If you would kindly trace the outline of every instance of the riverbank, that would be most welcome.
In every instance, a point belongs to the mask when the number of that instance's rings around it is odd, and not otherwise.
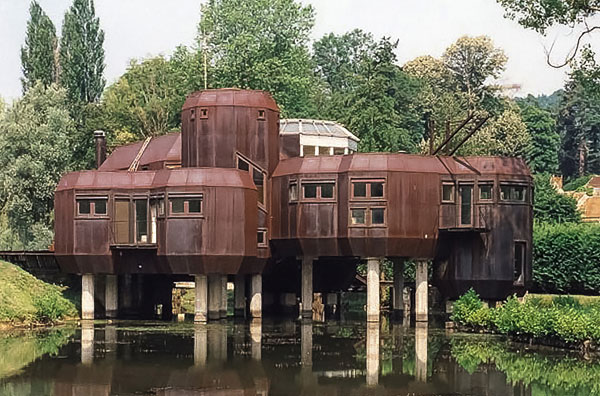
[[[18,327],[29,327],[46,326],[58,323],[64,320],[77,318],[78,312],[74,303],[65,296],[66,288],[44,282],[18,267],[0,260],[0,330]]]
[[[593,302],[585,304],[570,296],[559,296],[550,298],[534,297],[530,296],[522,301],[514,297],[509,297],[506,302],[494,308],[487,308],[474,291],[470,290],[454,303],[451,319],[460,330],[464,331],[493,333],[506,335],[516,342],[523,342],[577,350],[586,353],[599,351],[600,337],[600,304]]]

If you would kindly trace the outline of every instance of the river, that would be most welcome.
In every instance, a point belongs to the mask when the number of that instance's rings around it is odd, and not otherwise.
[[[185,396],[214,395],[434,395],[511,396],[600,395],[600,361],[582,359],[565,351],[529,351],[521,345],[507,343],[502,337],[456,334],[448,334],[442,329],[405,327],[384,321],[380,326],[368,326],[363,322],[302,323],[297,321],[265,321],[246,323],[227,322],[198,326],[192,323],[134,322],[99,323],[81,328],[66,327],[36,332],[15,332],[0,334],[0,396],[46,395],[64,396],[135,395]]]

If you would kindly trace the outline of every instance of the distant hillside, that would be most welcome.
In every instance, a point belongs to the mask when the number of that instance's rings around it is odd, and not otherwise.
[[[50,323],[65,318],[78,316],[77,310],[74,304],[63,296],[64,288],[40,280],[15,265],[0,260],[0,323],[11,323],[15,324],[35,322]]]
[[[553,114],[557,114],[560,103],[564,90],[560,89],[549,95],[544,95],[534,96],[530,94],[526,97],[522,98],[517,98],[516,101],[520,103],[532,103],[543,109],[547,110],[553,113]]]

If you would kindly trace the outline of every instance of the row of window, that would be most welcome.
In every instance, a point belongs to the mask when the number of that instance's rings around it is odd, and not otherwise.
[[[169,206],[171,215],[198,215],[202,214],[202,195],[196,195],[192,196],[175,196],[169,197]],[[108,198],[85,198],[79,197],[76,199],[77,207],[77,217],[105,217],[107,214],[107,206]],[[150,198],[150,205],[157,216],[165,216],[165,201],[163,197],[157,198]],[[147,198],[138,198],[134,200],[136,207],[147,203]],[[115,202],[122,201],[129,202],[129,198],[115,198]]]
[[[207,108],[199,108],[198,110],[198,114],[200,119],[208,119],[209,117],[209,109]],[[266,113],[265,109],[258,109],[257,112],[257,120],[264,121],[266,118]],[[190,112],[190,121],[194,121],[196,117],[196,109],[192,108]]]
[[[303,199],[308,200],[333,200],[335,197],[335,182],[331,181],[301,181]],[[381,199],[385,198],[384,180],[373,180],[371,181],[351,181],[351,199]],[[291,181],[289,185],[289,200],[293,202],[298,200],[298,185],[297,181]]]
[[[355,152],[351,149],[342,147],[315,146],[311,145],[302,145],[302,156],[317,156],[340,155],[351,154]]]
[[[500,201],[508,201],[527,202],[527,185],[511,184],[502,184],[500,187]],[[478,197],[479,201],[493,201],[494,184],[492,183],[478,183]],[[453,203],[456,199],[456,191],[454,183],[444,182],[442,186],[442,202],[447,203]],[[464,184],[466,185],[459,185],[459,198],[463,196],[465,191],[471,192],[473,188],[473,185]]]
[[[350,225],[357,226],[363,225],[368,226],[383,226],[386,224],[385,213],[385,208],[381,207],[375,207],[371,208],[350,208]]]

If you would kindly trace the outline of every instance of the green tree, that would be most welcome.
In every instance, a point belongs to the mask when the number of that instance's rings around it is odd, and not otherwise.
[[[595,59],[595,55],[590,48],[583,48],[580,59],[574,63],[565,87],[565,91],[561,101],[558,122],[558,126],[561,137],[560,166],[563,175],[568,177],[581,176],[587,173],[600,173],[600,66]]]
[[[555,174],[558,170],[558,155],[560,144],[560,137],[556,128],[556,121],[550,112],[542,109],[532,102],[522,102],[518,102],[521,109],[521,116],[527,128],[528,133],[530,137],[530,143],[526,153],[529,166],[534,173],[546,173]]]
[[[27,28],[25,42],[21,49],[21,58],[23,77],[21,79],[24,92],[36,84],[37,81],[41,81],[46,87],[57,81],[57,64],[56,60],[57,42],[57,38],[54,25],[50,19],[45,13],[37,1],[32,1],[30,8],[30,19],[27,24]]]
[[[72,166],[72,137],[75,133],[75,124],[69,115],[66,91],[53,84],[46,89],[40,81],[25,93],[25,95],[6,110],[4,117],[0,119],[0,183],[3,187],[0,191],[0,243],[0,249],[32,249],[47,248],[52,239],[53,206],[54,190],[62,174]]]
[[[248,89],[261,89],[271,92],[282,110],[283,117],[304,117],[312,111],[311,96],[316,80],[313,74],[308,48],[309,35],[314,23],[314,12],[311,6],[304,6],[293,0],[209,0],[203,7],[199,26],[198,45],[201,51],[205,51],[211,63],[208,85],[212,88],[233,87]]]
[[[577,208],[576,200],[569,196],[557,192],[550,182],[550,174],[539,174],[534,176],[535,191],[534,202],[534,220],[541,222],[553,223],[574,222],[580,222],[581,215]]]
[[[96,17],[93,0],[74,0],[72,5],[65,14],[63,21],[59,55],[60,67],[60,82],[66,89],[71,103],[75,104],[80,102],[89,103],[98,101],[104,89],[105,81],[103,76],[104,68],[104,33],[100,26],[99,18]]]

